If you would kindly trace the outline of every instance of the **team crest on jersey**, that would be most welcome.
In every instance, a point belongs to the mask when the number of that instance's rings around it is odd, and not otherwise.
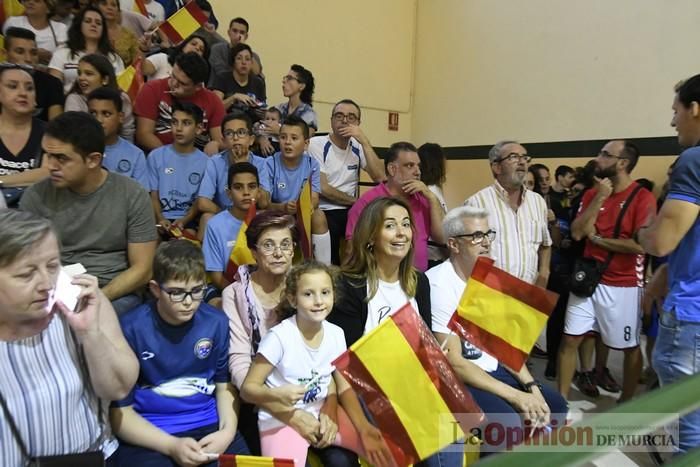
[[[125,159],[121,159],[123,160],[120,160],[117,166],[118,171],[122,173],[128,173],[131,169],[131,162]]]
[[[277,185],[278,188],[281,189],[285,189],[286,187],[286,183],[282,182],[279,182]]]
[[[202,338],[197,341],[194,347],[194,352],[195,356],[199,359],[206,359],[210,355],[213,345],[212,339],[207,338]]]
[[[188,178],[190,183],[193,185],[199,185],[199,184],[201,180],[201,174],[199,173],[194,172],[190,174]]]
[[[168,167],[164,169],[164,173],[167,175],[170,175],[175,173],[175,169],[170,167]]]

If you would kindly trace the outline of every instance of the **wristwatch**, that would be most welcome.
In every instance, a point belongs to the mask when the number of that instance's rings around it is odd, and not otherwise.
[[[540,382],[536,380],[533,380],[527,383],[521,383],[521,388],[525,391],[531,393],[532,393],[532,386],[537,386],[542,392],[542,386]]]

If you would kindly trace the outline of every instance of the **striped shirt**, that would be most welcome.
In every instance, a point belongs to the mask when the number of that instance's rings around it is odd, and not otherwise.
[[[101,433],[97,413],[98,400],[88,384],[84,383],[75,344],[67,324],[61,317],[55,316],[47,328],[38,335],[15,341],[0,341],[0,390],[31,456],[45,456],[84,452],[90,449]],[[26,462],[10,429],[4,411],[0,409],[0,465],[7,467],[23,466]],[[103,445],[103,450],[108,456],[116,449],[116,442],[112,439]]]
[[[520,205],[517,210],[513,210],[508,201],[508,193],[496,180],[493,185],[484,188],[466,200],[464,204],[488,210],[490,228],[494,229],[497,233],[495,241],[491,244],[491,254],[497,267],[533,285],[538,275],[539,251],[540,246],[550,246],[552,242],[548,231],[547,208],[545,201],[540,195],[523,188]]]

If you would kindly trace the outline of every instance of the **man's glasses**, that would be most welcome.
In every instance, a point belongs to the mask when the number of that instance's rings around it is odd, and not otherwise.
[[[290,240],[286,240],[282,241],[278,246],[273,241],[269,240],[260,245],[257,245],[257,249],[265,255],[272,255],[279,248],[280,252],[287,253],[292,252],[294,248],[294,242]]]
[[[524,154],[510,153],[508,155],[495,160],[494,159],[494,163],[498,163],[506,161],[506,162],[519,161],[523,161],[528,164],[532,159],[532,157],[528,155]]]
[[[243,138],[249,136],[250,134],[247,129],[240,128],[242,129],[234,130],[227,130],[223,131],[223,136],[227,138],[232,139],[235,137]]]
[[[359,121],[359,117],[357,115],[353,114],[344,114],[341,112],[337,112],[332,115],[332,119],[337,121],[340,122],[344,121],[344,120],[351,124],[355,124]]]
[[[491,229],[486,232],[478,231],[468,234],[455,235],[453,238],[469,238],[471,243],[475,245],[482,244],[485,239],[488,239],[489,243],[494,241],[496,236],[496,230]]]
[[[172,302],[175,303],[181,302],[185,300],[188,295],[193,301],[194,301],[203,299],[205,295],[207,286],[203,285],[192,288],[189,292],[181,289],[170,289],[160,285],[161,290],[163,290],[169,297]]]

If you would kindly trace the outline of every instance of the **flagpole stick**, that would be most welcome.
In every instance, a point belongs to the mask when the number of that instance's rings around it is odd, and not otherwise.
[[[447,336],[443,342],[440,347],[440,350],[444,353],[446,349],[447,344],[450,336],[455,335],[454,331],[452,330],[450,330],[450,332]]]

